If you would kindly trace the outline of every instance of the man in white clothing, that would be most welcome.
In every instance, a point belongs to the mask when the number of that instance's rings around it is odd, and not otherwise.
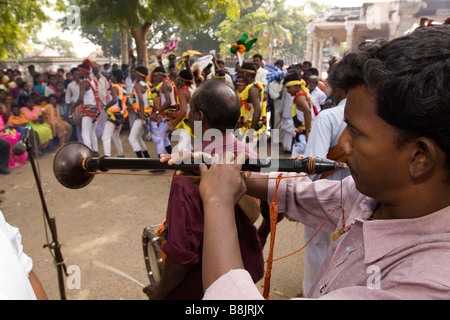
[[[308,88],[310,92],[312,98],[319,113],[325,104],[327,99],[327,95],[321,90],[320,90],[318,86],[319,82],[319,78],[316,76],[310,76],[309,79]]]
[[[21,235],[18,228],[16,228],[7,223],[1,211],[0,212],[0,296],[0,300],[48,300],[43,288],[33,271],[33,263],[31,258],[23,252],[23,247],[21,241]]]
[[[82,112],[81,127],[82,131],[83,143],[96,154],[98,154],[98,139],[96,135],[96,131],[97,121],[100,115],[100,109],[98,95],[98,83],[96,79],[90,77],[91,67],[87,64],[84,63],[79,66],[81,80],[79,85],[80,87],[80,95],[74,105],[74,108],[81,106]]]
[[[101,138],[102,136],[106,120],[107,120],[107,115],[104,109],[107,103],[107,96],[109,84],[107,79],[100,72],[100,66],[96,63],[92,68],[93,76],[97,79],[98,85],[98,90],[99,102],[102,112],[97,124],[96,131],[97,138]]]
[[[76,132],[78,142],[83,143],[81,131],[81,117],[75,111],[74,105],[76,101],[77,101],[79,97],[80,91],[79,83],[81,82],[80,75],[80,71],[76,68],[72,68],[70,72],[72,74],[73,80],[68,85],[66,90],[65,101],[66,105],[70,106],[69,111],[74,121],[74,128],[73,132]]]
[[[283,79],[281,77],[277,77],[274,81],[269,84],[268,88],[270,99],[274,100],[273,101],[273,112],[271,112],[271,117],[273,117],[273,127],[270,129],[275,129],[280,131],[280,135],[279,138],[281,142],[284,136],[281,131],[281,124],[282,112],[281,103],[284,91]]]
[[[344,120],[344,114],[347,92],[339,87],[339,79],[338,77],[340,66],[337,62],[330,71],[330,79],[333,85],[331,93],[337,106],[332,108],[323,110],[316,118],[311,131],[305,152],[305,156],[311,156],[327,158],[338,161],[345,161],[343,152],[338,146],[338,141],[342,133],[346,127]],[[303,286],[303,294],[307,295],[311,288],[313,282],[321,266],[331,242],[330,234],[320,231],[312,240],[305,249],[305,260]],[[350,175],[349,169],[344,169],[329,174],[319,175],[315,175],[310,178],[313,180],[325,179],[332,180],[340,180]],[[305,241],[309,241],[316,233],[316,229],[306,226],[305,225],[304,236]],[[312,80],[310,76],[310,86]],[[315,91],[320,89],[315,88]]]
[[[263,57],[259,54],[255,54],[253,58],[253,62],[255,65],[257,70],[255,80],[260,82],[264,87],[265,89],[268,85],[268,82],[267,77],[268,71],[264,69]]]

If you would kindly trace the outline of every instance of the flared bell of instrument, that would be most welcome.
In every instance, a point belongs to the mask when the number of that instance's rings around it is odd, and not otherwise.
[[[77,142],[70,142],[59,149],[56,153],[53,164],[53,168],[56,179],[64,186],[71,189],[79,189],[84,187],[91,182],[95,175],[88,172],[83,168],[83,161],[86,159],[94,156],[94,152],[85,145]]]

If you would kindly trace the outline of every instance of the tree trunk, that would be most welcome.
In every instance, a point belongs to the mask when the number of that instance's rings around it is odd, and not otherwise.
[[[120,32],[121,50],[121,58],[122,64],[128,64],[129,60],[128,51],[128,39],[127,30],[125,29],[121,29]]]
[[[271,43],[270,47],[269,62],[268,63],[269,65],[273,65],[273,54],[274,48],[274,44],[272,41],[272,45]]]
[[[151,25],[151,23],[145,23],[142,27],[137,29],[131,30],[131,33],[135,41],[137,52],[137,63],[138,65],[142,65],[148,68],[149,61],[148,56],[147,44],[146,37],[148,31]]]

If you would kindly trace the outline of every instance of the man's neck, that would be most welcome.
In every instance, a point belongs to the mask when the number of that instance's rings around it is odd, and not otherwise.
[[[399,200],[395,203],[381,203],[379,207],[373,211],[373,219],[410,219],[419,218],[433,213],[450,206],[450,199],[447,197],[450,192],[450,187],[441,188],[442,192],[438,192],[436,188],[432,189],[433,191],[430,196],[414,196],[405,197],[405,201]],[[443,189],[446,189],[445,193]]]

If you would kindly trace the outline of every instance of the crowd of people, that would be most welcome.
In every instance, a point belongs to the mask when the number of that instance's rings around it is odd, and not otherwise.
[[[448,174],[449,162],[449,26],[422,28],[392,41],[367,41],[338,61],[332,61],[327,81],[322,80],[310,62],[285,67],[282,60],[266,67],[262,55],[255,54],[251,61],[236,65],[232,73],[213,54],[192,64],[189,53],[177,59],[172,53],[166,65],[161,56],[149,68],[136,64],[102,68],[88,59],[70,71],[73,80],[60,87],[57,76],[48,76],[48,85],[43,85],[42,75],[34,74],[36,81],[31,93],[17,92],[5,122],[10,125],[10,119],[32,125],[36,143],[45,149],[68,141],[71,135],[98,153],[98,138],[102,139],[105,156],[111,156],[111,142],[115,144],[119,158],[124,155],[119,133],[126,121],[130,127],[129,141],[137,158],[150,157],[144,138],[153,140],[161,162],[175,163],[185,157],[216,156],[210,168],[200,164],[200,172],[177,172],[172,181],[166,218],[162,225],[164,267],[161,280],[143,289],[150,299],[263,299],[255,285],[264,275],[263,248],[274,221],[267,204],[275,199],[278,211],[277,223],[286,216],[305,225],[306,257],[302,293],[309,298],[350,299],[448,298],[449,192]],[[283,152],[292,157],[303,155],[319,156],[347,163],[350,169],[307,177],[294,174],[252,174],[242,173],[242,156],[258,158],[257,147],[261,139],[273,139],[272,130],[281,130]],[[194,122],[199,122],[202,136],[211,128],[222,133],[193,146]],[[329,215],[338,202],[343,215]],[[255,225],[255,209],[263,218],[258,229]],[[173,136],[179,143],[172,149]]]
[[[151,140],[156,144],[158,157],[165,152],[172,153],[172,141],[177,141],[177,151],[190,150],[192,134],[187,119],[190,98],[203,81],[215,78],[221,79],[239,95],[242,111],[237,126],[237,135],[246,140],[254,150],[259,139],[269,137],[272,129],[279,129],[283,138],[283,153],[296,155],[304,152],[312,121],[321,109],[331,106],[327,84],[318,77],[318,70],[312,67],[310,62],[285,67],[283,61],[279,60],[269,68],[260,54],[255,54],[249,63],[237,64],[233,70],[226,67],[224,61],[216,59],[215,55],[209,55],[192,64],[190,55],[177,58],[171,53],[164,64],[161,56],[148,68],[132,63],[128,65],[99,65],[87,59],[81,65],[66,72],[60,68],[56,73],[36,72],[34,64],[29,66],[27,75],[23,77],[19,70],[1,70],[0,101],[2,140],[10,142],[9,165],[2,167],[0,173],[7,174],[10,169],[26,164],[27,155],[17,156],[12,153],[12,146],[19,138],[26,124],[33,127],[31,140],[35,154],[51,152],[70,141],[77,141],[85,144],[98,155],[98,139],[102,140],[105,156],[111,156],[111,142],[115,144],[119,158],[124,156],[120,133],[124,125],[130,129],[128,141],[138,157],[150,157],[145,140]],[[300,85],[286,86],[283,82],[287,73],[299,75]],[[301,91],[305,97],[298,106],[297,111],[292,109],[293,97]],[[292,94],[288,92],[289,87],[293,87]],[[272,120],[267,124],[268,114]]]

